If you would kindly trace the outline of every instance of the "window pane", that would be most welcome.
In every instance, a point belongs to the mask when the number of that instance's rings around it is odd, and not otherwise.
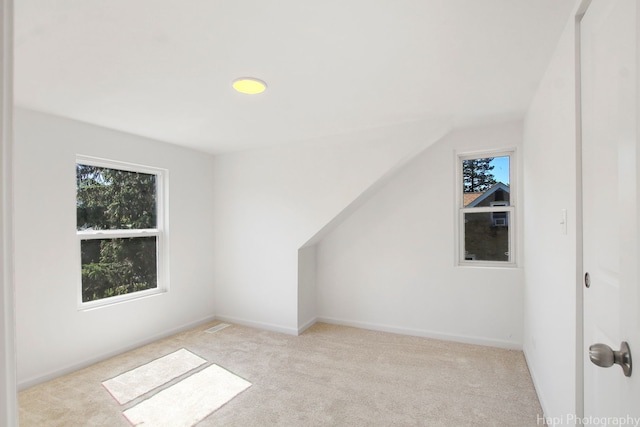
[[[465,236],[464,259],[467,261],[475,260],[480,261],[509,261],[509,212],[503,211],[498,212],[464,213],[464,228]]]
[[[156,206],[156,175],[81,164],[76,164],[77,190],[77,230],[147,229],[157,227]]]
[[[510,156],[503,156],[499,157],[494,157],[471,159],[462,161],[463,180],[463,207],[476,207],[491,206],[495,203],[501,203],[505,206],[509,205],[510,187]]]
[[[156,236],[150,237],[105,239],[81,240],[82,286],[82,301],[86,302],[108,297],[149,289],[157,287],[157,241]]]

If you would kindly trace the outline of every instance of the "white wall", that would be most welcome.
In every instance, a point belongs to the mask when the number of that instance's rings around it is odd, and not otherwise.
[[[546,417],[561,417],[579,412],[579,400],[576,394],[576,369],[576,342],[578,335],[576,320],[577,288],[576,283],[576,167],[574,25],[573,18],[567,25],[550,65],[526,116],[524,137],[525,229],[525,329],[524,350]],[[560,223],[561,209],[567,209],[568,217],[567,235],[562,233]]]
[[[325,236],[317,245],[317,279],[318,316],[320,320],[380,330],[520,349],[522,340],[523,273],[521,268],[455,267],[455,223],[458,217],[455,208],[456,152],[518,148],[522,139],[522,127],[520,122],[499,125],[454,131],[426,150],[401,171],[348,218]]]
[[[299,248],[298,255],[298,329],[300,333],[316,322],[317,318],[317,265],[316,261],[317,257],[317,245],[310,245]]]
[[[370,186],[386,173],[432,143],[443,134],[442,127],[424,123],[410,123],[399,126],[378,129],[285,146],[216,156],[214,163],[214,210],[211,215],[215,230],[215,288],[216,314],[218,318],[293,334],[298,333],[298,249]],[[305,310],[312,311],[313,291],[310,287],[299,296]]]
[[[212,256],[213,252],[212,215],[213,156],[77,122],[24,110],[16,110],[15,122],[15,265],[17,332],[18,382],[23,387],[213,317],[214,313]],[[75,169],[76,153],[164,168],[169,170],[170,292],[86,311],[79,310],[77,306],[79,267],[75,219]]]

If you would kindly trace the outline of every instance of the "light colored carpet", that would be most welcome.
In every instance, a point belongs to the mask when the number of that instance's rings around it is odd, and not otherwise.
[[[113,377],[178,349],[185,348],[251,382],[252,386],[198,423],[198,427],[225,426],[537,426],[541,411],[522,352],[399,335],[319,323],[298,337],[234,325],[212,334],[204,331],[218,323],[213,322],[137,349],[76,372],[23,391],[19,395],[21,427],[76,426],[131,427],[121,412],[140,402],[134,401],[124,407],[118,404],[101,385],[102,380]]]
[[[216,365],[212,365],[161,391],[148,399],[125,411],[124,415],[134,426],[157,427],[191,427],[251,386],[249,382],[235,375]]]
[[[105,381],[102,384],[113,396],[120,404],[125,404],[190,371],[206,363],[204,359],[183,348],[172,353],[154,360],[141,366]]]

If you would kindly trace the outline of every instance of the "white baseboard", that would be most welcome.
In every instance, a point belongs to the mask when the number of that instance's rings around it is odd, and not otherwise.
[[[250,327],[283,333],[291,335],[299,335],[318,322],[347,326],[378,331],[450,341],[522,351],[522,343],[488,338],[448,334],[431,331],[397,327],[352,320],[327,317],[319,317],[313,318],[297,328],[297,329],[283,326],[224,315],[216,315],[216,320],[228,322]]]
[[[313,318],[301,326],[296,328],[239,318],[225,315],[206,316],[198,320],[147,338],[109,352],[100,354],[85,360],[18,382],[18,390],[22,390],[55,378],[78,370],[136,348],[215,320],[233,323],[240,325],[292,335],[300,334],[317,322],[321,322],[392,333],[473,344],[518,350],[522,350],[522,344],[520,343],[485,338],[446,334],[430,331],[405,328],[391,326],[351,320],[326,317]],[[543,399],[540,399],[544,409]]]
[[[546,414],[548,414],[547,410],[548,406],[547,406],[545,397],[540,388],[536,373],[532,366],[529,362],[529,358],[527,355],[527,347],[523,348],[523,352],[525,359],[526,364],[537,396],[542,409],[542,413],[540,416],[546,419]],[[548,427],[557,427],[554,425],[548,425]]]
[[[222,314],[223,315],[216,315],[215,318],[217,320],[255,328],[260,329],[271,331],[278,332],[290,335],[298,335],[298,329],[290,327],[268,323],[245,319],[226,315]]]
[[[65,367],[51,371],[45,374],[36,376],[19,382],[18,387],[19,391],[70,373],[81,369],[134,349],[170,336],[196,327],[203,324],[216,320],[217,316],[208,316],[201,319],[163,332],[133,343],[110,352],[100,354],[80,362],[65,366]]]
[[[319,316],[315,321],[333,324],[392,333],[429,338],[434,339],[486,346],[522,351],[522,343],[489,338],[449,334],[431,331],[391,326],[359,321]]]
[[[317,322],[317,318],[313,317],[315,318],[313,318],[305,323],[301,326],[298,327],[297,335],[299,335],[312,326]]]

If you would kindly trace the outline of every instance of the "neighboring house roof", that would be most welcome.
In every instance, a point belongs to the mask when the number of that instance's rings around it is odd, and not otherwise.
[[[487,190],[483,192],[473,193],[465,193],[463,203],[464,201],[464,207],[475,207],[494,193],[498,190],[503,190],[510,194],[510,187],[501,182],[496,183],[492,187]],[[468,202],[467,196],[470,196]]]
[[[466,207],[478,198],[484,194],[484,192],[476,192],[472,193],[464,193],[463,196],[463,206]]]

